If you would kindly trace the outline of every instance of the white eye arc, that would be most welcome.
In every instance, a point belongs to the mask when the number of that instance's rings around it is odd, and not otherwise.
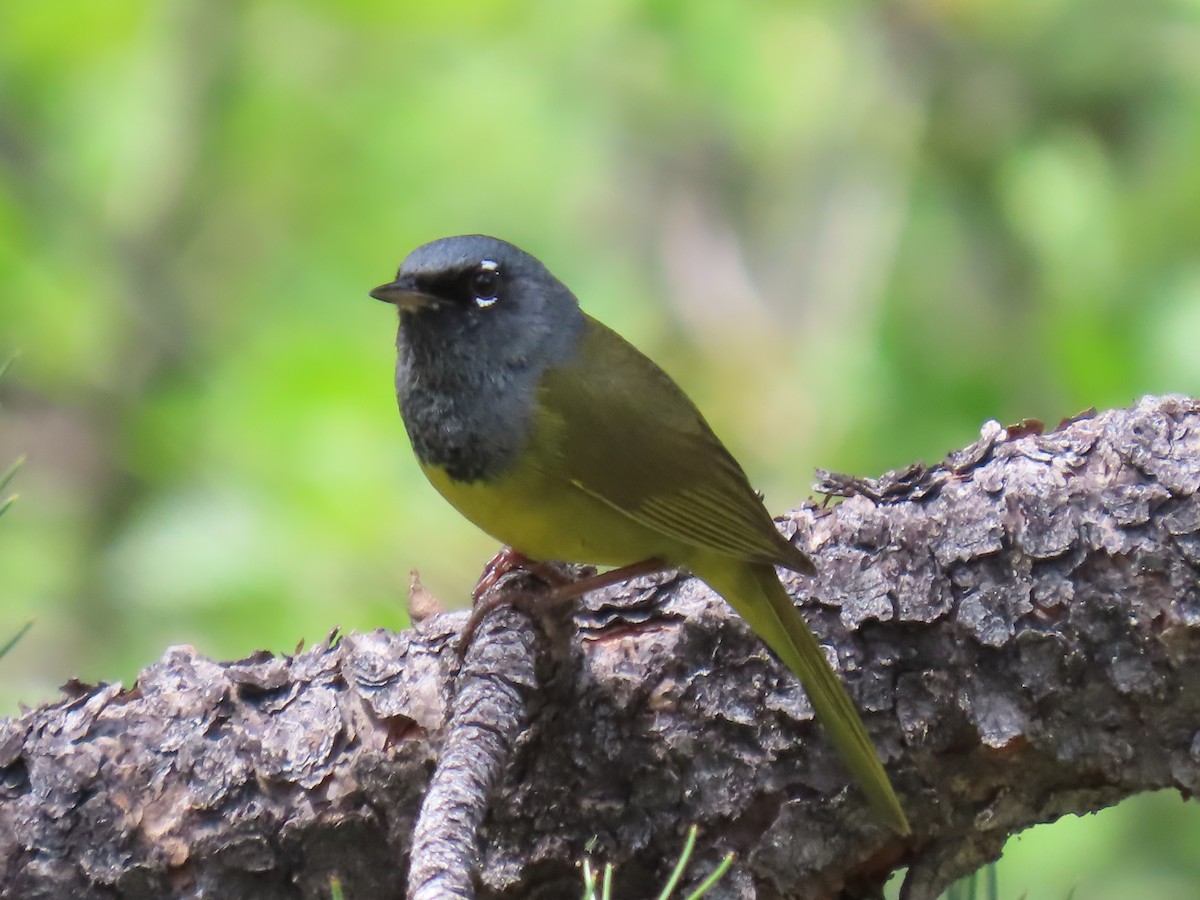
[[[469,278],[469,283],[476,305],[482,309],[488,308],[496,303],[501,283],[500,265],[495,261],[490,259],[483,259]]]

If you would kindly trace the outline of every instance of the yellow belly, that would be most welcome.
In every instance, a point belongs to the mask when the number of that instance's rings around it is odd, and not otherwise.
[[[422,465],[422,469],[433,486],[468,519],[493,537],[532,559],[612,566],[626,565],[652,557],[674,558],[669,539],[643,526],[566,480],[552,482],[546,475],[529,465],[518,465],[504,475],[485,482],[467,483],[451,479],[441,467]]]

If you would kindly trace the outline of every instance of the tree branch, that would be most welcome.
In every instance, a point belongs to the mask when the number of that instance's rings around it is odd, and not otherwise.
[[[488,613],[468,650],[454,693],[453,709],[445,730],[446,737],[413,833],[408,886],[412,900],[438,900],[474,897],[473,880],[478,867],[478,834],[494,787],[510,761],[516,738],[528,719],[527,696],[536,690],[536,633],[528,616],[513,608],[501,608]]]
[[[541,658],[538,681],[515,678],[516,718],[529,717],[480,829],[479,897],[578,896],[576,861],[594,836],[598,855],[617,864],[617,895],[640,896],[663,878],[690,822],[701,824],[695,874],[698,878],[731,849],[739,855],[720,896],[813,898],[875,891],[899,865],[911,865],[905,896],[925,899],[997,853],[1008,836],[1032,824],[1107,806],[1134,793],[1166,787],[1195,792],[1200,771],[1200,402],[1167,396],[1069,423],[1047,435],[986,425],[979,441],[931,469],[919,466],[875,480],[824,476],[824,489],[848,497],[834,508],[804,508],[783,523],[815,555],[820,576],[789,581],[814,629],[833,651],[892,774],[915,831],[905,842],[875,823],[814,721],[803,691],[724,604],[693,579],[660,575],[586,597],[567,652]],[[455,636],[464,614],[434,615],[409,632],[356,634],[283,659],[264,654],[222,665],[178,647],[143,672],[134,688],[69,686],[64,699],[0,724],[0,897],[323,897],[336,873],[349,899],[401,897],[417,816],[433,764],[457,739],[446,727],[457,664]],[[523,642],[528,673],[536,646],[516,613],[487,640]]]

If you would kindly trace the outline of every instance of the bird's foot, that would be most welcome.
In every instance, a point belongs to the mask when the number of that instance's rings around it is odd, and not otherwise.
[[[624,582],[635,577],[656,573],[670,567],[666,561],[657,557],[653,557],[605,572],[565,581],[551,587],[547,596],[547,602],[555,604],[578,598],[591,591]]]
[[[532,560],[510,547],[503,547],[488,563],[472,593],[473,605],[478,606],[483,598],[493,590],[504,576],[516,569],[523,569],[535,575],[552,587],[557,587],[570,583],[571,579],[550,565]]]
[[[460,657],[464,657],[480,625],[489,612],[501,606],[513,606],[534,615],[545,604],[555,604],[551,598],[555,591],[574,583],[573,579],[552,564],[532,560],[512,548],[505,547],[490,560],[473,591],[473,601],[471,613],[460,635],[459,647]],[[542,583],[544,588],[522,587],[507,589],[504,583],[511,576],[521,574],[531,575]]]
[[[487,565],[473,592],[473,604],[471,613],[460,635],[459,648],[460,656],[465,656],[480,625],[489,612],[500,606],[513,606],[534,615],[572,601],[590,591],[617,584],[638,576],[655,573],[669,567],[665,561],[656,557],[601,573],[572,578],[552,564],[531,560],[511,548],[505,547]],[[532,575],[546,585],[543,590],[532,589],[502,590],[506,576],[519,571]]]

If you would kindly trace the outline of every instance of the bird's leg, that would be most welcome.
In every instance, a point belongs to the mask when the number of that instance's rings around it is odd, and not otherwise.
[[[660,572],[668,568],[670,564],[658,557],[654,557],[594,575],[552,584],[543,601],[551,605],[578,598],[591,591],[626,581],[635,577]]]
[[[502,548],[486,565],[473,591],[472,597],[473,603],[477,605],[482,597],[490,591],[499,581],[502,576],[517,566],[524,560],[523,556],[508,546]]]
[[[501,605],[510,605],[531,609],[539,604],[544,596],[542,591],[528,591],[514,592],[497,590],[506,576],[519,569],[530,573],[545,583],[551,592],[574,582],[551,565],[531,559],[510,547],[503,547],[487,564],[472,594],[473,603],[471,613],[460,635],[459,650],[463,657],[472,642],[479,626],[490,611]]]
[[[473,604],[477,606],[483,597],[497,585],[503,576],[517,568],[522,568],[534,574],[551,586],[557,586],[569,583],[569,579],[547,564],[532,560],[510,547],[503,547],[487,564],[472,594]]]
[[[500,605],[513,605],[535,613],[540,608],[551,608],[576,599],[586,593],[640,576],[668,569],[668,563],[657,556],[602,573],[575,579],[571,579],[549,564],[531,560],[511,548],[505,547],[488,563],[473,593],[473,605],[471,613],[460,635],[459,649],[461,657],[465,655],[481,622],[490,611]],[[545,591],[508,592],[496,590],[505,576],[516,569],[524,569],[548,585]]]

